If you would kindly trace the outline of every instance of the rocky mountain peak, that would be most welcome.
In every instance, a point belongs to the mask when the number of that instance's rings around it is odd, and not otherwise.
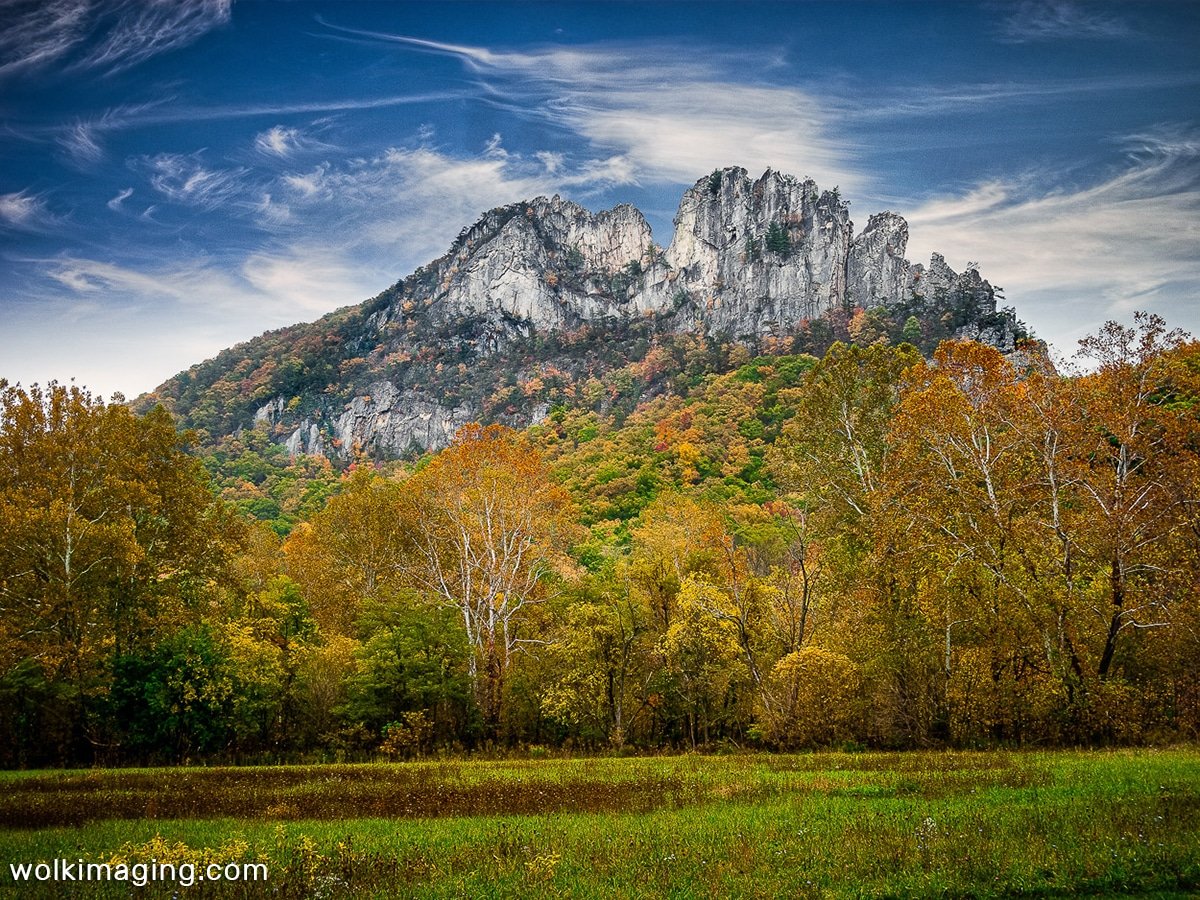
[[[489,418],[483,398],[509,395],[473,382],[482,366],[511,386],[524,377],[504,361],[514,348],[562,344],[562,335],[598,334],[593,340],[631,340],[644,351],[645,339],[631,334],[712,334],[754,346],[768,337],[786,342],[818,321],[846,321],[859,309],[878,312],[877,323],[915,318],[929,325],[924,334],[974,337],[1011,351],[1016,333],[1013,316],[996,311],[996,292],[973,265],[957,274],[935,253],[927,267],[905,259],[909,225],[890,210],[871,215],[858,235],[838,188],[823,191],[813,182],[769,169],[755,180],[741,167],[727,167],[700,178],[682,195],[666,250],[657,245],[642,213],[626,204],[595,213],[557,195],[496,207],[461,232],[447,253],[361,307],[334,314],[321,322],[266,335],[168,382],[156,395],[190,397],[172,405],[187,418],[187,404],[207,409],[203,386],[225,378],[224,369],[246,372],[246,361],[222,363],[239,351],[273,357],[231,383],[254,386],[234,427],[268,427],[291,451],[345,456],[360,452],[398,454],[445,445],[462,422]],[[503,419],[518,425],[545,414],[545,402],[527,391],[523,401],[503,403]],[[604,365],[599,348],[576,347],[576,359],[551,365],[586,378]],[[197,424],[207,428],[230,428],[230,412]],[[900,329],[877,325],[858,334],[890,334]]]
[[[582,321],[617,312],[610,277],[655,251],[650,227],[638,209],[626,204],[596,214],[556,195],[492,209],[471,227],[464,229],[446,255],[418,271],[403,283],[399,296],[375,323],[381,326],[405,317],[417,303],[430,308],[440,322],[477,317],[516,328],[541,330],[569,328]]]
[[[909,234],[907,222],[900,215],[887,211],[869,216],[866,228],[852,242],[847,262],[847,303],[866,308],[878,306],[912,293],[910,287],[912,268],[904,257]]]
[[[675,231],[664,261],[670,272],[669,302],[691,307],[690,322],[739,335],[760,335],[820,314],[844,301],[846,265],[852,230],[848,209],[836,190],[821,192],[811,179],[799,179],[770,169],[753,181],[744,169],[735,167],[715,171],[698,182],[684,194],[674,221]],[[652,300],[663,306],[662,291],[651,290]]]

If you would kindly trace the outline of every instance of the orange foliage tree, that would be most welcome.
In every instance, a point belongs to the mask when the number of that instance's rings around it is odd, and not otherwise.
[[[462,427],[452,444],[406,482],[411,507],[414,550],[408,558],[408,573],[414,584],[441,603],[459,611],[472,651],[468,671],[486,724],[493,734],[502,721],[505,681],[514,653],[522,645],[539,639],[525,624],[532,607],[551,596],[556,578],[572,566],[565,552],[577,534],[576,515],[567,492],[552,480],[541,456],[525,436],[501,425]]]

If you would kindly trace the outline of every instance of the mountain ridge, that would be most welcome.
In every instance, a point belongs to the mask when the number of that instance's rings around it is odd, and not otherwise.
[[[956,273],[935,253],[927,267],[907,261],[908,222],[892,211],[876,212],[857,236],[841,193],[770,169],[754,180],[740,167],[727,167],[698,180],[681,198],[670,243],[658,246],[642,213],[627,203],[596,213],[555,194],[491,209],[460,233],[447,252],[373,298],[308,323],[268,332],[181,373],[135,402],[140,407],[161,401],[187,426],[202,429],[210,441],[245,428],[262,427],[291,452],[348,459],[361,453],[392,457],[446,446],[459,426],[476,419],[522,425],[539,420],[555,402],[581,402],[573,389],[644,355],[659,341],[690,340],[776,352],[820,352],[834,340],[907,340],[929,348],[943,337],[974,338],[1011,352],[1025,332],[1010,310],[996,310],[997,292],[973,266]]]

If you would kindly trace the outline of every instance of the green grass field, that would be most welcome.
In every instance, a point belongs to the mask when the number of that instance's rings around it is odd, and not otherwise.
[[[266,884],[207,883],[179,891],[181,896],[368,897],[981,897],[1090,895],[1186,897],[1200,895],[1200,751],[1143,751],[1098,753],[938,753],[697,756],[557,760],[432,762],[385,765],[0,773],[0,890],[17,897],[130,897],[125,884],[14,884],[9,863],[52,860],[197,863],[265,861],[270,871]],[[169,897],[178,886],[164,882],[136,895]]]

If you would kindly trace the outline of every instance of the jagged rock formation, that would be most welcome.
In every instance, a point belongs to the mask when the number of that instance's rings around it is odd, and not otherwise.
[[[907,223],[900,215],[890,212],[871,215],[863,232],[852,240],[846,266],[846,302],[866,308],[879,306],[913,294],[913,270],[904,256],[909,234]]]
[[[559,329],[620,311],[622,297],[613,297],[597,276],[614,273],[643,257],[653,245],[650,227],[640,212],[627,204],[593,215],[579,205],[556,197],[491,211],[459,238],[450,254],[437,264],[437,286],[432,298],[436,317],[443,321],[473,315],[518,322],[535,329]],[[571,278],[572,271],[592,273],[588,279]]]
[[[414,393],[399,391],[387,380],[370,384],[368,393],[354,397],[332,427],[340,446],[349,452],[377,448],[395,455],[448,444],[458,429],[473,419],[472,412],[466,405],[451,407]],[[303,434],[307,424],[310,435],[316,424],[306,420],[292,437]]]
[[[238,351],[265,357],[251,383],[246,416],[191,416],[210,431],[253,426],[269,429],[290,452],[346,456],[366,452],[388,455],[444,446],[461,424],[481,416],[480,396],[469,389],[478,366],[519,344],[589,328],[610,330],[650,321],[655,332],[709,333],[747,342],[790,333],[810,321],[859,309],[894,309],[920,316],[935,315],[955,333],[1013,350],[1016,324],[1011,314],[997,314],[995,290],[972,268],[957,274],[936,253],[927,268],[907,261],[908,223],[893,211],[872,215],[858,236],[837,190],[821,192],[814,182],[769,170],[756,180],[737,167],[715,171],[685,192],[674,221],[674,235],[665,250],[656,245],[644,216],[628,204],[595,214],[555,195],[494,209],[460,234],[448,253],[373,300],[315,323],[264,336],[173,379],[148,399],[164,400],[185,418],[206,406],[205,387],[225,378]],[[545,404],[530,396],[528,403],[508,405],[502,413],[516,425],[545,414]],[[445,379],[446,365],[456,366],[457,378]]]
[[[674,221],[675,233],[665,253],[654,244],[649,226],[637,210],[626,204],[596,215],[556,196],[494,210],[461,234],[451,251],[405,284],[402,297],[372,320],[377,329],[402,320],[416,302],[425,304],[439,323],[474,317],[488,324],[481,349],[493,352],[504,345],[504,332],[564,329],[614,316],[671,314],[676,330],[708,329],[746,338],[773,333],[839,308],[870,307],[907,300],[932,290],[950,294],[969,291],[981,312],[994,312],[994,293],[974,270],[955,274],[937,254],[927,270],[904,259],[908,235],[907,222],[890,211],[871,216],[866,229],[855,238],[847,206],[836,191],[820,192],[812,179],[801,180],[770,170],[754,181],[741,168],[729,168],[700,180],[684,194]]]
[[[647,286],[639,306],[659,310],[676,298],[688,300],[690,322],[737,334],[760,334],[817,315],[844,302],[852,229],[847,207],[834,192],[820,193],[812,180],[802,181],[770,170],[753,183],[742,169],[728,169],[701,180],[684,194],[675,221],[675,234],[662,262],[663,278]]]

